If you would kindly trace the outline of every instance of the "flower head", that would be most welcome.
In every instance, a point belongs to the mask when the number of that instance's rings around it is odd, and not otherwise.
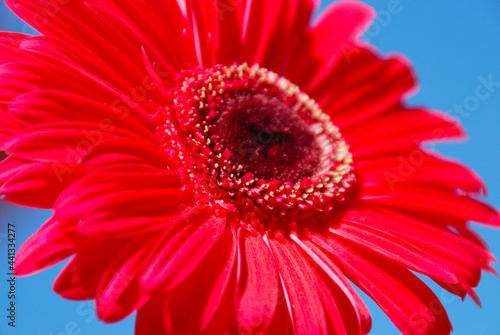
[[[0,192],[5,200],[23,206],[53,209],[53,216],[19,249],[16,272],[26,276],[73,256],[57,279],[53,289],[67,299],[95,299],[97,316],[105,322],[115,322],[137,311],[136,334],[367,334],[372,326],[369,311],[350,283],[367,293],[405,334],[449,334],[452,328],[442,305],[434,294],[412,271],[428,276],[451,293],[479,301],[473,289],[479,282],[481,270],[496,272],[490,265],[494,258],[468,225],[469,220],[499,226],[499,212],[474,198],[486,189],[481,180],[467,168],[429,152],[421,143],[464,137],[464,131],[456,122],[438,112],[404,106],[403,99],[416,86],[409,62],[400,56],[383,58],[358,38],[373,16],[373,10],[355,1],[337,1],[311,23],[315,1],[215,0],[211,1],[53,0],[8,0],[8,5],[21,17],[42,33],[41,37],[0,32],[0,148],[9,156],[0,163]]]

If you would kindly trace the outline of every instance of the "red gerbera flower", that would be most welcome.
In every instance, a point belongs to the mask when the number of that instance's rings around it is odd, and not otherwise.
[[[10,8],[40,32],[42,36],[0,33],[0,148],[10,156],[0,163],[0,190],[5,200],[18,205],[53,209],[53,216],[19,250],[15,268],[20,275],[30,275],[74,255],[55,282],[54,290],[67,299],[95,299],[99,318],[110,323],[138,311],[136,334],[306,334],[367,334],[371,326],[370,314],[350,282],[369,294],[404,334],[449,334],[452,326],[437,297],[411,271],[428,276],[445,289],[463,298],[468,294],[477,301],[473,288],[479,283],[481,269],[491,271],[494,258],[466,222],[473,221],[499,226],[499,212],[473,198],[486,188],[473,171],[422,149],[422,142],[464,137],[462,127],[440,113],[404,106],[401,101],[416,84],[408,62],[400,56],[384,59],[357,38],[374,14],[361,3],[347,1],[335,3],[310,25],[315,1],[224,0],[196,1],[156,0],[145,2],[126,0],[68,1],[64,0],[8,0]]]

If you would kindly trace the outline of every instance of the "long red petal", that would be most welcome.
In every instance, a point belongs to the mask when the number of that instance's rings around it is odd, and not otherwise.
[[[331,256],[338,260],[338,264],[342,267],[351,281],[365,291],[385,312],[394,323],[403,333],[415,335],[432,334],[450,334],[452,328],[446,313],[439,300],[425,284],[407,270],[394,264],[369,254],[360,252],[357,248],[334,239],[325,240],[314,234],[313,241],[330,252]]]
[[[315,274],[304,258],[292,244],[287,241],[282,243],[270,238],[269,243],[277,262],[281,280],[287,301],[289,312],[293,317],[292,325],[294,334],[303,335],[312,335],[327,334],[327,323],[321,299],[317,290],[314,279]]]
[[[149,292],[157,289],[161,287],[164,291],[168,291],[176,286],[189,276],[212,248],[220,238],[226,227],[226,221],[222,218],[211,217],[207,219],[206,215],[200,214],[198,218],[181,229],[174,236],[160,239],[158,243],[153,247],[152,255],[149,259],[145,260],[140,280],[141,288]]]
[[[273,318],[276,308],[278,293],[278,277],[277,268],[270,250],[260,235],[255,236],[242,230],[240,236],[240,243],[238,257],[238,288],[236,304],[236,316],[240,329],[246,333],[259,332],[267,328]]]
[[[16,255],[15,266],[15,270],[18,276],[26,276],[43,270],[65,259],[73,254],[76,250],[76,244],[67,238],[59,225],[60,224],[57,220],[49,219],[46,223],[24,243],[19,249]]]

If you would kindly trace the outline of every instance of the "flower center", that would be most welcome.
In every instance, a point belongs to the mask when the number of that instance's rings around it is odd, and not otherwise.
[[[233,163],[243,166],[242,174],[251,173],[259,179],[297,182],[301,177],[312,176],[318,167],[321,156],[321,147],[315,140],[315,136],[310,132],[307,122],[303,119],[285,103],[278,98],[260,93],[238,93],[229,99],[222,108],[222,112],[214,128],[219,137],[220,144],[228,150],[233,153]]]
[[[177,75],[174,86],[169,90],[167,100],[171,102],[155,115],[159,123],[157,134],[164,144],[165,151],[186,182],[198,196],[199,201],[232,210],[249,220],[263,216],[276,219],[293,218],[299,215],[330,211],[342,204],[351,185],[355,182],[352,157],[345,142],[338,130],[315,102],[286,79],[256,65],[250,67],[244,64],[226,67],[221,65],[209,69],[199,68],[183,71]]]

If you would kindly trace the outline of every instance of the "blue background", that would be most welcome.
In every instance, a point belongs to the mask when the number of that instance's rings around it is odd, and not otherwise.
[[[375,7],[379,15],[376,22],[364,37],[385,54],[397,52],[403,54],[413,62],[421,84],[419,93],[408,101],[413,105],[424,105],[456,115],[453,111],[454,104],[471,104],[480,77],[487,78],[491,76],[495,82],[500,82],[500,2],[496,0],[463,1],[451,0],[428,1],[394,0],[367,0],[363,2]],[[13,330],[6,326],[7,290],[6,281],[7,277],[6,224],[10,222],[16,224],[18,248],[49,216],[51,212],[17,208],[0,202],[0,334],[9,334],[76,335],[81,334],[133,334],[134,317],[110,326],[105,325],[95,319],[92,302],[72,302],[60,298],[51,291],[52,282],[62,267],[58,265],[42,273],[26,278],[19,278],[17,284],[17,327]],[[469,115],[458,117],[471,138],[465,142],[437,146],[436,150],[473,168],[486,182],[489,188],[488,202],[500,208],[500,175],[499,171],[500,125],[500,87],[496,87],[490,97],[479,101],[479,105],[469,105]],[[486,335],[500,335],[500,280],[492,274],[484,274],[483,279],[477,290],[483,305],[482,310],[468,298],[463,302],[427,281],[442,300],[449,314],[457,335],[481,334]],[[372,335],[400,334],[374,303],[364,296],[371,310],[374,321]],[[7,10],[1,2],[0,7],[0,30],[17,31],[28,33],[34,32]],[[496,256],[500,258],[500,231],[477,226],[478,230],[488,243]],[[327,5],[329,1],[322,3],[322,9]],[[495,267],[500,273],[500,267],[495,263]]]

